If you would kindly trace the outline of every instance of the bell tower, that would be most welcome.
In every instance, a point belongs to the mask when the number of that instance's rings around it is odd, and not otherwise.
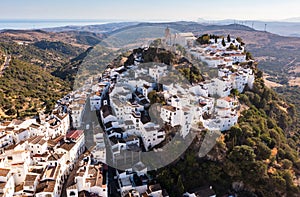
[[[171,45],[171,35],[169,27],[168,26],[165,30],[165,41],[167,45]]]

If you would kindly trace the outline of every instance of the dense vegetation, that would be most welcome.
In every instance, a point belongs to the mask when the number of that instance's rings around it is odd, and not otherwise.
[[[80,44],[84,44],[90,46],[94,46],[100,43],[102,39],[104,36],[102,34],[98,34],[89,32],[85,32],[82,31],[78,32],[74,32],[76,41]]]
[[[89,52],[94,48],[91,47],[76,57],[70,60],[69,62],[58,68],[53,72],[51,73],[55,76],[67,81],[72,82],[74,81],[80,65],[83,63],[84,59],[88,56]]]
[[[46,111],[50,111],[53,107],[56,101],[64,95],[70,90],[69,85],[65,82],[53,76],[48,72],[44,70],[38,66],[30,64],[14,59],[13,59],[9,67],[5,71],[2,77],[0,77],[0,108],[2,112],[0,115],[1,119],[7,116],[12,117],[21,117],[30,116],[36,114],[37,110],[46,109]]]
[[[20,45],[13,42],[0,42],[0,49],[6,49],[7,53],[12,55],[12,56],[21,60],[27,62],[44,67],[48,69],[53,70],[68,62],[72,58],[76,56],[83,51],[82,49],[69,45],[59,42],[54,42],[42,41],[34,44],[24,45]]]
[[[0,48],[0,68],[3,63],[4,63],[5,59],[4,55],[5,55],[3,51],[2,52]]]
[[[32,45],[40,49],[53,52],[55,53],[59,53],[64,56],[69,56],[73,57],[78,55],[79,52],[81,52],[81,49],[75,47],[64,43],[59,41],[55,42],[45,41],[47,40],[44,40],[36,42]]]
[[[212,151],[204,158],[199,158],[196,153],[199,149],[201,137],[192,145],[184,156],[178,161],[166,168],[157,171],[159,182],[170,191],[170,196],[179,196],[185,191],[211,184],[218,195],[238,193],[241,196],[265,196],[269,197],[278,196],[299,196],[300,192],[300,188],[294,184],[295,178],[300,176],[300,163],[299,156],[296,150],[299,143],[299,133],[292,132],[293,116],[295,113],[295,107],[287,104],[282,101],[275,92],[265,87],[261,77],[262,73],[258,70],[257,77],[258,77],[252,90],[247,89],[244,93],[239,95],[239,100],[250,108],[242,112],[237,125],[233,127],[220,138]]]
[[[281,95],[288,103],[292,103],[296,109],[296,112],[295,117],[297,121],[296,120],[295,124],[291,125],[294,129],[295,130],[299,129],[298,130],[299,132],[300,128],[300,97],[300,88],[297,86],[292,86],[284,85],[286,86],[277,87],[276,86],[275,91]]]
[[[103,38],[103,33],[79,32],[60,32],[56,33],[46,32],[38,30],[28,31],[9,30],[0,35],[0,66],[4,61],[1,51],[11,55],[14,58],[9,67],[0,78],[1,82],[0,87],[0,118],[7,117],[5,118],[32,116],[39,110],[44,109],[48,111],[52,108],[58,98],[60,98],[69,91],[72,84],[78,71],[79,66],[91,50],[93,46],[99,43]],[[91,70],[96,67],[93,63]],[[98,57],[98,53],[93,56]]]

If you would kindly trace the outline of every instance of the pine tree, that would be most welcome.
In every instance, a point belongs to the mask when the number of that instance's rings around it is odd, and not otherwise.
[[[227,42],[231,42],[231,39],[229,34],[227,37]]]
[[[224,38],[222,40],[222,44],[225,48],[226,44]]]

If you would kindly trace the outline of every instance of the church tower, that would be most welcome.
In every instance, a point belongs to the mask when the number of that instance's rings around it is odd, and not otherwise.
[[[169,27],[168,26],[165,30],[165,41],[167,45],[171,45],[171,35]]]

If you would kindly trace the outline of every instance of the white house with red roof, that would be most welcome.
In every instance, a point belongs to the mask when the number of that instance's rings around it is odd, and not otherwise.
[[[225,97],[217,99],[217,107],[223,108],[227,108],[234,109],[238,107],[239,105],[239,104],[238,100],[232,97],[226,96],[228,97]]]
[[[66,134],[66,141],[55,149],[54,152],[58,154],[66,154],[66,155],[65,159],[68,164],[69,162],[69,169],[71,169],[74,167],[74,163],[83,152],[84,152],[85,148],[85,140],[84,131],[82,130],[72,130]]]

